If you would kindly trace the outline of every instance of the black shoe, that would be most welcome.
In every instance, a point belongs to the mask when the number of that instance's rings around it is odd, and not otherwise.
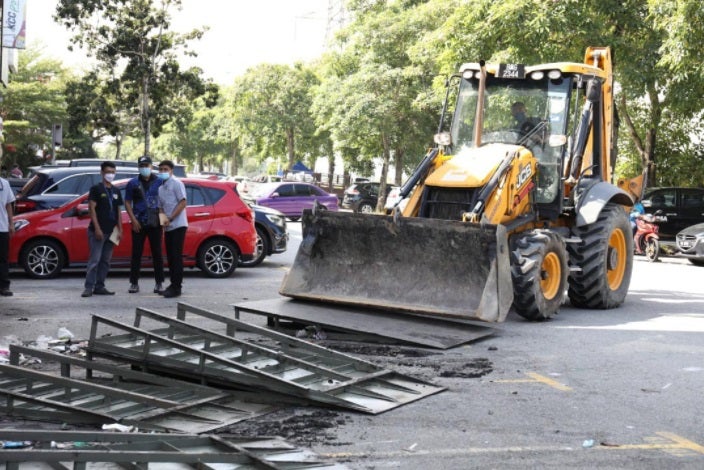
[[[13,296],[13,292],[11,291],[7,288],[4,288],[0,289],[0,296],[4,296],[8,297],[9,296]]]
[[[157,294],[161,294],[164,290],[163,284],[161,283],[156,283],[154,288],[153,292]]]
[[[81,297],[90,297],[94,294],[93,293],[92,289],[87,288],[82,292]]]
[[[98,295],[114,295],[115,293],[114,291],[110,291],[104,287],[100,288],[96,288],[93,290],[93,294]]]
[[[165,298],[169,298],[178,297],[182,294],[180,289],[176,289],[172,287],[170,287],[163,291],[161,295]]]
[[[134,284],[130,284],[130,286],[128,290],[128,293],[138,293],[139,291],[139,287],[137,283],[132,283]]]

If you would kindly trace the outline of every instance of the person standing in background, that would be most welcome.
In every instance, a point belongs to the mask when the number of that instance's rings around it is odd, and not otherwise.
[[[162,250],[162,236],[163,230],[159,221],[159,198],[158,191],[163,181],[152,173],[152,159],[148,156],[143,156],[138,159],[139,175],[128,182],[125,192],[125,207],[132,224],[132,246],[130,268],[130,284],[128,293],[139,293],[139,281],[141,265],[141,260],[146,239],[149,239],[150,250],[152,256],[155,282],[154,293],[159,293],[163,291],[164,273]]]
[[[0,296],[12,296],[13,294],[10,289],[9,266],[9,244],[11,236],[15,233],[13,217],[13,205],[15,198],[11,187],[7,180],[0,178]]]
[[[109,270],[114,246],[122,239],[121,207],[123,203],[120,191],[112,185],[116,172],[116,166],[113,162],[107,161],[101,164],[101,171],[102,181],[91,187],[88,198],[91,221],[87,230],[90,251],[85,282],[82,297],[89,297],[93,295],[114,295],[115,291],[110,291],[104,286]]]
[[[187,203],[185,185],[178,179],[173,176],[174,163],[169,160],[164,160],[159,163],[159,170],[158,177],[163,181],[158,191],[160,216],[165,231],[164,236],[167,260],[169,267],[170,285],[161,293],[165,298],[178,297],[182,292],[183,270],[183,246],[188,225],[186,209]]]

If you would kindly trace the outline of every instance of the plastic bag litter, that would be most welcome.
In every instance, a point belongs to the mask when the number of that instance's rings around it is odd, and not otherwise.
[[[130,432],[135,431],[136,433],[137,429],[133,426],[130,426],[124,425],[117,423],[114,423],[110,424],[103,424],[102,426],[102,430],[116,431],[121,432]]]
[[[72,340],[74,337],[73,333],[71,331],[64,327],[60,327],[57,332],[57,336],[60,340],[64,340],[64,341],[68,340]]]

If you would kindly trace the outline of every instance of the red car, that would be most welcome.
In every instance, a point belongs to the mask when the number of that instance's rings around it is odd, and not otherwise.
[[[239,260],[252,260],[255,250],[257,236],[252,209],[239,198],[235,182],[182,178],[186,187],[188,224],[184,248],[184,266],[201,268],[208,276],[219,278],[230,276],[235,270]],[[37,211],[19,215],[14,218],[16,233],[11,239],[9,258],[11,264],[21,266],[30,277],[40,279],[55,278],[64,268],[86,266],[89,255],[86,231],[90,221],[87,199],[89,195],[85,194],[57,208]],[[125,210],[122,210],[123,239],[114,249],[111,266],[128,268],[130,263],[132,236],[131,223]],[[151,266],[151,256],[149,244],[145,243],[142,266]],[[115,184],[123,193],[128,180],[123,180]]]

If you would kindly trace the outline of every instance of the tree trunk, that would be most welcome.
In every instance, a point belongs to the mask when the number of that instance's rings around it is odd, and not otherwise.
[[[150,155],[151,135],[151,125],[149,103],[149,77],[145,74],[142,79],[142,129],[144,133],[144,155]]]
[[[238,174],[238,167],[239,145],[239,138],[236,138],[233,143],[232,148],[231,155],[230,176],[234,176]]]
[[[403,182],[403,166],[404,154],[402,149],[396,149],[394,153],[394,163],[395,167],[394,184],[397,186],[401,186]]]
[[[335,163],[335,157],[332,148],[329,148],[328,151],[328,189],[327,187],[328,192],[332,193],[334,189],[334,185]]]
[[[641,139],[631,119],[626,102],[626,98],[624,94],[621,95],[620,108],[630,136],[640,157],[642,168],[647,169],[647,180],[644,181],[645,187],[653,187],[657,186],[657,169],[655,151],[657,131],[662,115],[662,110],[656,90],[650,88],[647,94],[650,104],[650,116],[649,127],[645,133],[645,138]]]
[[[287,171],[290,171],[295,164],[295,147],[294,132],[292,128],[287,129],[287,142],[288,162],[288,166]]]
[[[386,190],[391,149],[390,148],[389,137],[384,134],[382,137],[383,154],[382,152],[382,165],[380,179],[379,194],[376,208],[376,212],[383,213],[386,200]]]

